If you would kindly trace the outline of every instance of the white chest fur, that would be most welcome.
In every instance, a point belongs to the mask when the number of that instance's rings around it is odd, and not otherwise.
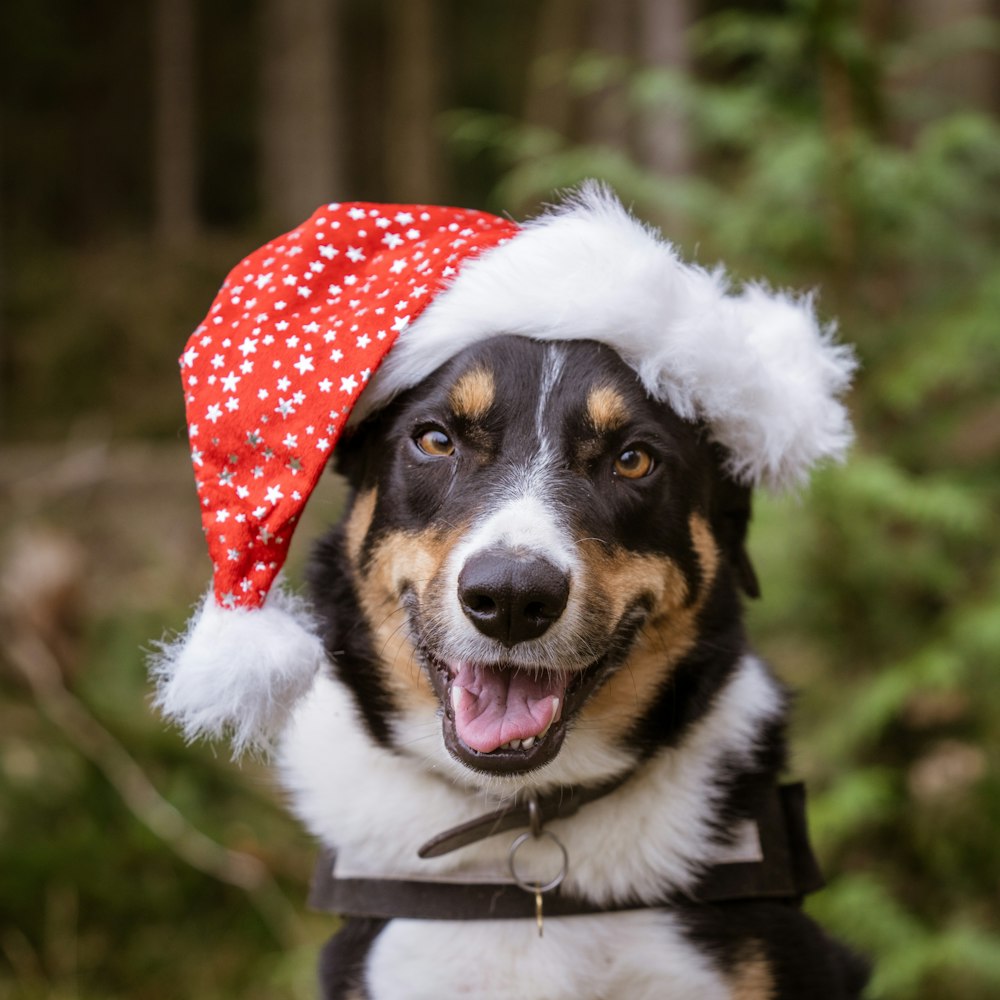
[[[441,744],[439,722],[409,720],[408,731],[423,734],[422,747],[395,753],[375,745],[366,733],[349,694],[333,680],[322,676],[299,706],[284,737],[279,756],[280,779],[291,795],[293,808],[311,832],[337,853],[339,874],[372,876],[505,878],[511,834],[495,836],[436,859],[420,860],[416,849],[437,833],[496,808],[499,799],[487,789],[473,790],[459,783]],[[543,940],[529,921],[470,921],[460,926],[434,921],[394,921],[378,936],[368,964],[372,996],[405,998],[473,996],[539,998],[664,996],[663,983],[676,983],[669,996],[709,998],[729,996],[726,985],[708,962],[687,945],[669,913],[650,910],[546,920]],[[570,862],[564,888],[601,904],[630,896],[654,900],[665,887],[690,888],[700,867],[718,858],[710,833],[722,768],[752,758],[762,725],[781,711],[782,699],[772,678],[757,659],[747,656],[706,715],[690,728],[679,746],[665,750],[642,765],[628,782],[606,797],[586,805],[575,816],[547,824],[566,846]],[[570,732],[561,754],[589,760],[600,750],[600,736]]]
[[[446,922],[393,921],[377,939],[367,964],[366,986],[373,997],[397,1000],[435,1000],[467,997],[494,1000],[676,1000],[727,1000],[732,996],[729,985],[709,961],[686,942],[670,916],[661,911],[649,910],[608,915],[562,918],[545,922],[544,936],[539,938],[532,921],[475,921],[457,925]]]

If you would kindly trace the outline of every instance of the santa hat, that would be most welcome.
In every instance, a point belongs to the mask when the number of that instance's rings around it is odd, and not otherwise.
[[[724,274],[681,261],[675,249],[629,215],[612,195],[595,185],[524,226],[478,211],[427,206],[344,203],[325,205],[302,225],[251,254],[232,271],[180,357],[192,455],[214,582],[182,638],[161,647],[153,662],[160,709],[180,723],[188,737],[230,735],[236,750],[267,746],[326,658],[307,606],[275,585],[298,519],[346,424],[376,411],[464,348],[503,332],[545,340],[589,339],[608,343],[634,369],[651,396],[666,401],[684,418],[702,422],[726,452],[733,479],[779,489],[802,482],[815,462],[843,456],[852,435],[841,399],[854,369],[853,354],[817,322],[811,300],[752,284],[733,292]]]

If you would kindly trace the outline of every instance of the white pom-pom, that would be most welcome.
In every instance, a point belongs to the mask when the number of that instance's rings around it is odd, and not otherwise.
[[[728,396],[713,389],[722,381],[712,382],[713,369],[707,367],[704,412],[716,438],[730,450],[730,472],[740,481],[760,483],[777,492],[801,485],[813,467],[826,460],[841,460],[854,438],[848,413],[841,399],[848,389],[857,363],[851,347],[835,342],[833,325],[824,328],[818,321],[810,297],[796,297],[751,284],[731,299],[735,325],[741,332],[741,376],[734,384],[737,389]]]
[[[324,650],[305,602],[275,586],[261,609],[222,609],[209,593],[192,617],[186,633],[172,642],[159,644],[149,663],[157,687],[155,705],[182,728],[187,739],[230,737],[235,757],[247,750],[270,751],[294,704],[308,691],[318,670],[327,661]]]

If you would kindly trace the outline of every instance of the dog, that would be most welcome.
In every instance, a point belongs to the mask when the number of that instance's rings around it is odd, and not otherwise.
[[[736,290],[722,271],[689,264],[598,184],[524,225],[480,211],[443,206],[330,203],[244,259],[230,274],[180,357],[192,458],[213,583],[182,637],[159,645],[151,661],[159,707],[192,738],[229,736],[236,751],[271,748],[292,808],[322,845],[310,900],[344,919],[320,961],[325,998],[665,998],[842,1000],[860,995],[865,965],[802,914],[800,899],[823,883],[809,846],[802,786],[782,784],[788,694],[746,642],[741,601],[759,590],[745,544],[754,488],[801,484],[817,462],[844,457],[852,432],[843,402],[855,358],[814,315],[812,299],[750,283]],[[352,487],[344,519],[314,549],[307,602],[284,590],[279,575],[305,503],[331,459]]]
[[[345,921],[323,950],[319,975],[326,1000],[422,998],[696,998],[840,1000],[861,995],[867,966],[801,912],[801,895],[818,886],[794,792],[777,788],[786,760],[787,692],[747,644],[741,602],[759,591],[746,546],[752,489],[737,480],[705,425],[654,399],[615,348],[587,339],[561,343],[502,333],[462,349],[427,377],[348,430],[334,458],[352,490],[344,517],[315,547],[308,574],[311,604],[329,661],[295,709],[280,741],[276,766],[294,812],[326,848],[316,898],[339,891]],[[781,846],[784,868],[761,875],[772,842]]]

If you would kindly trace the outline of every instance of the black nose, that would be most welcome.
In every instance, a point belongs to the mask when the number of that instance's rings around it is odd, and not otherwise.
[[[569,592],[569,577],[545,558],[537,556],[522,557],[504,549],[488,549],[470,556],[458,576],[458,595],[464,612],[480,632],[509,646],[539,637],[560,617],[567,603]]]

